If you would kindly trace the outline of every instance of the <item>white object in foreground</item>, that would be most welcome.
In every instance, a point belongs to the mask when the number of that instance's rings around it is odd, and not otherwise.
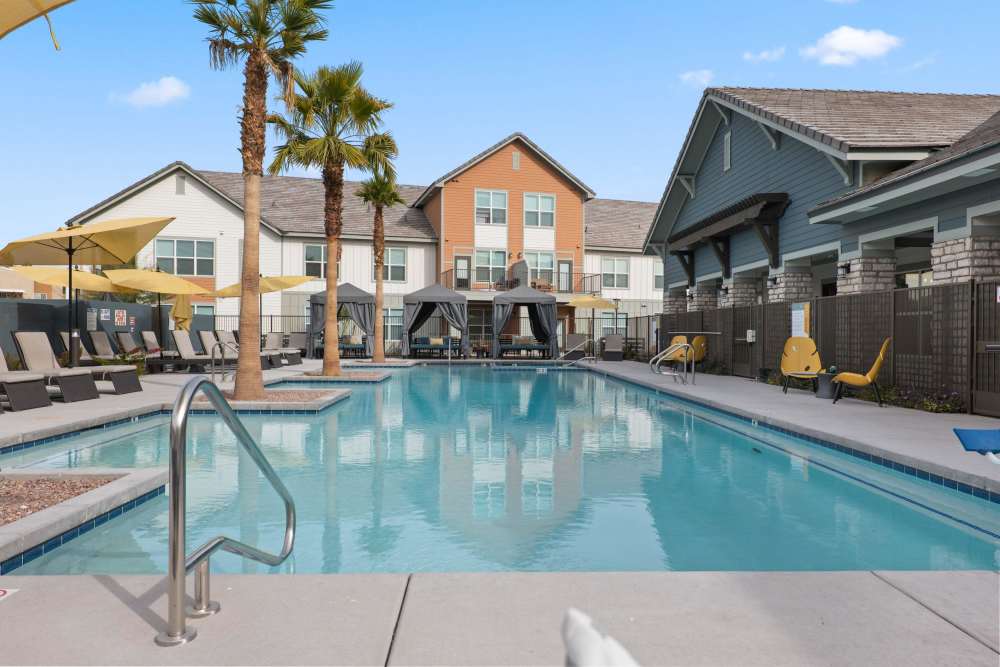
[[[566,667],[640,667],[624,647],[612,637],[600,634],[593,626],[592,619],[582,612],[574,608],[568,608],[562,624],[562,634],[566,652]]]

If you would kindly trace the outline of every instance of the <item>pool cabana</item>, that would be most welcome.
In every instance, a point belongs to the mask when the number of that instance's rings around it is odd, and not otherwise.
[[[431,285],[422,289],[404,296],[404,308],[401,353],[405,357],[410,355],[412,333],[418,330],[435,312],[439,312],[449,325],[460,332],[460,355],[466,357],[469,353],[469,339],[467,298],[460,293],[439,285]]]
[[[345,312],[351,320],[355,322],[365,335],[365,350],[366,356],[371,357],[374,351],[375,301],[374,295],[367,292],[349,283],[342,283],[337,289],[338,312]],[[324,330],[326,303],[326,292],[319,292],[310,296],[310,313],[309,326],[308,357],[314,357],[317,336]],[[333,344],[339,344],[339,332],[337,339]],[[331,342],[324,341],[324,345]]]
[[[557,331],[556,297],[523,285],[497,295],[493,301],[493,331],[492,354],[493,358],[500,358],[503,352],[511,350],[516,351],[523,348],[517,345],[501,344],[500,335],[503,330],[519,307],[525,307],[528,312],[530,328],[535,339],[541,342],[549,358],[558,358],[559,350]]]

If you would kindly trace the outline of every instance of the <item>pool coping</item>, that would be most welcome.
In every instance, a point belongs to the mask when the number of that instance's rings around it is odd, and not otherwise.
[[[271,379],[264,383],[265,387],[286,383],[310,383],[317,384],[321,383],[336,384],[374,384],[383,382],[391,378],[391,373],[383,371],[369,373],[361,377],[354,373],[333,376],[311,375],[306,373]]]
[[[0,574],[6,574],[73,539],[163,493],[169,473],[165,467],[136,469],[96,468],[62,471],[17,470],[0,473],[4,477],[36,478],[41,477],[97,477],[118,476],[113,481],[0,527]]]
[[[314,414],[346,399],[351,395],[351,391],[347,389],[337,389],[331,388],[322,390],[329,394],[306,401],[282,401],[260,400],[239,401],[229,400],[229,404],[237,414]],[[190,411],[191,414],[216,414],[216,409],[206,398],[193,401]],[[277,382],[265,383],[265,388]],[[274,391],[281,391],[280,387]]]
[[[1000,504],[1000,481],[995,480],[952,468],[929,461],[881,448],[859,440],[809,428],[789,421],[744,410],[727,403],[701,397],[696,398],[664,386],[603,367],[579,365],[594,373],[619,380],[692,405],[717,411],[727,415],[776,432],[797,437],[811,443],[830,449],[969,495]]]

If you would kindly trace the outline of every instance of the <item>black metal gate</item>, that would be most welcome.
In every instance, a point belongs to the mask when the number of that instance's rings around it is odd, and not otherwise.
[[[983,282],[975,285],[975,341],[973,359],[973,370],[972,397],[973,411],[979,414],[1000,417],[1000,282]]]
[[[763,332],[762,321],[763,308],[759,306],[733,307],[733,375],[748,377],[756,376],[759,364],[755,358],[759,346],[755,343],[756,335]]]

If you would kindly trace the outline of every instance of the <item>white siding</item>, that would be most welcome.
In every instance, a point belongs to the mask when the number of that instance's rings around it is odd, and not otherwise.
[[[474,244],[476,248],[485,249],[507,249],[508,245],[508,225],[498,225],[476,224],[474,231]]]
[[[657,264],[662,261],[656,256],[641,255],[636,253],[604,252],[593,250],[588,250],[585,255],[585,273],[602,274],[601,259],[605,257],[627,258],[629,262],[629,288],[619,289],[603,287],[602,294],[605,298],[612,299],[632,300],[653,302],[657,301],[662,302],[663,290],[655,288],[655,271]]]
[[[551,228],[541,228],[524,226],[524,248],[527,250],[540,250],[555,251],[555,231]]]

